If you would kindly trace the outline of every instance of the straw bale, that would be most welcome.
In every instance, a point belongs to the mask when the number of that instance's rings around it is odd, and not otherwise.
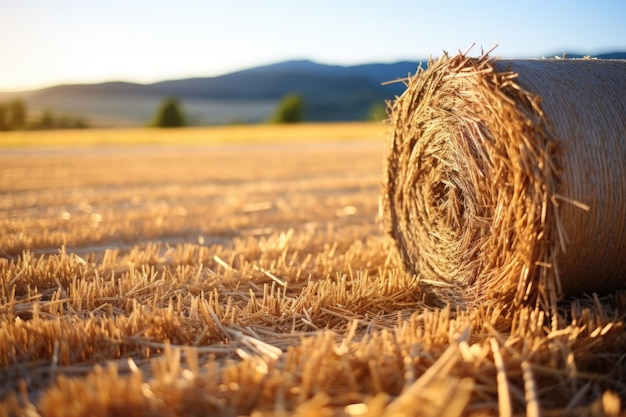
[[[463,289],[466,299],[475,301],[496,300],[510,306],[538,302],[551,306],[563,295],[579,295],[585,292],[606,292],[626,285],[626,99],[626,61],[583,59],[499,60],[485,55],[475,59],[459,53],[455,56],[444,55],[408,79],[406,91],[390,105],[391,134],[386,149],[382,196],[382,215],[386,231],[391,236],[408,272],[427,280],[448,282]]]

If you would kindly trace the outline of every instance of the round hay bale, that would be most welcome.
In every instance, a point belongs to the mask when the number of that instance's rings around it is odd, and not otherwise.
[[[429,280],[447,281],[463,289],[467,299],[496,299],[512,305],[537,301],[553,305],[560,296],[611,290],[626,285],[626,61],[582,59],[496,60],[486,56],[472,58],[460,54],[441,57],[407,81],[407,90],[389,106],[392,131],[386,150],[382,195],[382,216],[386,231],[393,238],[407,271]]]

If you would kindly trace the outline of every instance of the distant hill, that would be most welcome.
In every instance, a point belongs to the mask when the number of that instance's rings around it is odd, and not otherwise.
[[[48,109],[69,114],[80,114],[86,116],[93,125],[142,125],[148,122],[165,96],[179,96],[192,123],[199,125],[233,123],[256,123],[266,120],[274,110],[279,100],[288,93],[298,93],[304,97],[306,104],[306,118],[311,121],[338,121],[363,120],[367,118],[373,106],[380,105],[402,93],[406,87],[400,82],[382,86],[383,82],[405,78],[410,74],[415,74],[420,65],[425,67],[427,63],[425,59],[390,63],[376,63],[350,66],[328,65],[305,60],[294,60],[251,68],[215,77],[193,78],[165,81],[149,84],[140,84],[124,82],[109,82],[97,84],[61,85],[38,90],[13,93],[0,93],[0,100],[12,96],[22,97],[30,108],[38,110]],[[626,53],[616,52],[591,56],[609,59],[626,59]],[[588,54],[566,53],[565,57],[582,57]],[[563,56],[559,53],[551,56]]]
[[[400,83],[382,86],[382,82],[406,77],[409,73],[415,73],[420,63],[408,61],[386,64],[369,64],[353,66],[324,65],[307,60],[295,60],[247,69],[215,77],[194,78],[164,81],[151,84],[142,84],[123,82],[109,82],[97,84],[60,85],[38,90],[7,94],[0,94],[0,100],[12,96],[22,97],[30,108],[40,110],[47,109],[72,114],[82,114],[102,125],[139,125],[147,123],[162,100],[168,96],[176,96],[180,98],[193,124],[218,124],[238,122],[255,123],[267,120],[282,97],[290,93],[300,93],[305,99],[307,121],[322,121],[365,120],[374,105],[383,105],[385,101],[401,94],[405,87]]]

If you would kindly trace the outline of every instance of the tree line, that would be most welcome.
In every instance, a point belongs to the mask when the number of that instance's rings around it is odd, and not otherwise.
[[[83,116],[71,116],[57,113],[47,110],[37,113],[32,113],[28,111],[23,100],[19,99],[14,99],[0,104],[0,131],[58,129],[77,129],[90,127]],[[306,104],[304,98],[299,94],[292,93],[285,96],[278,104],[274,112],[267,121],[268,123],[283,124],[298,123],[306,120]],[[168,97],[161,103],[149,125],[156,127],[180,127],[188,125],[188,120],[177,97]],[[384,106],[372,108],[369,120],[380,120],[384,118],[385,114]]]
[[[176,127],[181,127],[187,125],[187,118],[183,110],[181,103],[177,97],[167,97],[161,104],[157,110],[150,124],[154,127],[163,127],[167,128]],[[287,94],[279,103],[274,113],[267,122],[280,124],[285,123],[298,123],[304,120],[305,105],[303,97],[298,94]]]
[[[19,99],[14,99],[0,104],[0,131],[29,130],[60,129],[68,129],[87,128],[88,124],[85,118],[81,116],[73,116],[55,113],[50,110],[45,110],[36,116],[31,117],[23,100]]]

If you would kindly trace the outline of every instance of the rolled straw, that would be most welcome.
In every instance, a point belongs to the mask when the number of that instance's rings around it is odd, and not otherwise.
[[[407,80],[407,90],[392,103],[390,113],[392,132],[386,151],[383,185],[383,221],[398,249],[407,271],[429,280],[441,280],[456,284],[476,300],[483,298],[497,299],[512,305],[534,301],[555,302],[560,296],[611,290],[626,285],[626,61],[584,59],[498,60],[487,57],[473,58],[460,54],[452,57],[445,55]]]

